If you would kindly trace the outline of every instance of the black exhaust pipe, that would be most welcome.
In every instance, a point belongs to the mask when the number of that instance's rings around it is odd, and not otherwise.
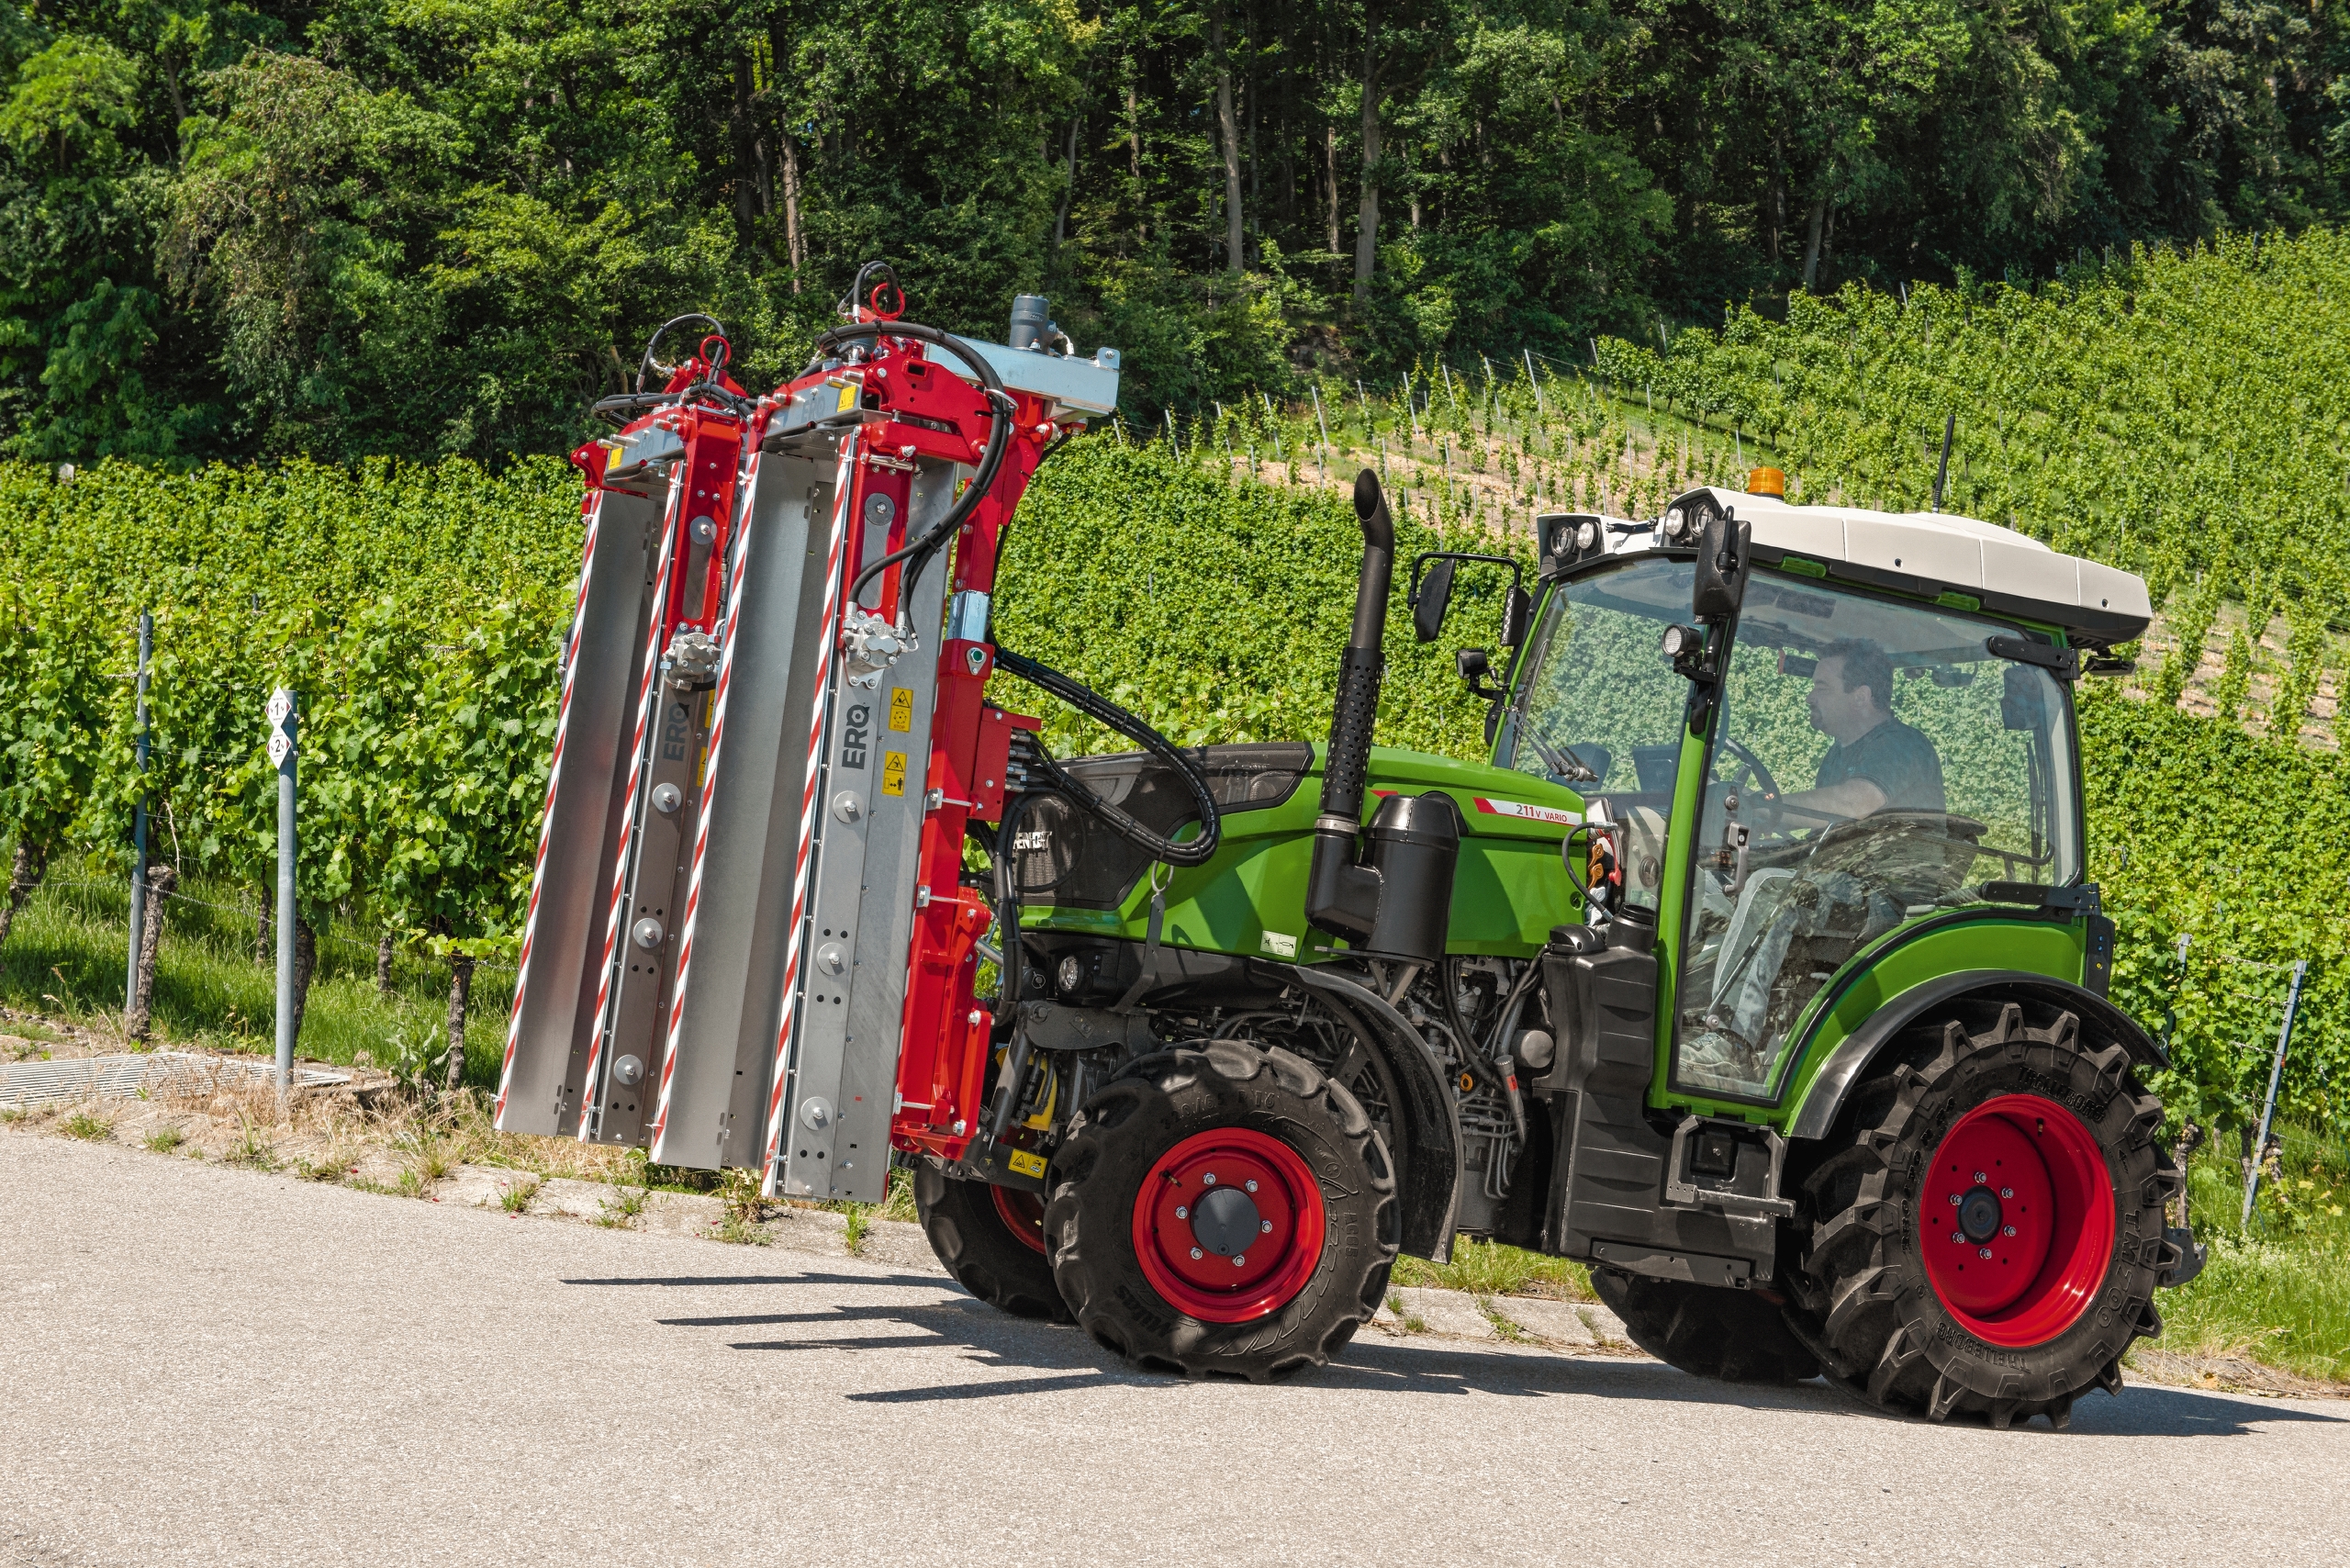
[[[1375,474],[1367,467],[1358,474],[1353,498],[1364,540],[1351,633],[1342,658],[1317,819],[1305,910],[1310,924],[1335,935],[1358,939],[1369,935],[1376,922],[1381,884],[1379,872],[1358,864],[1358,841],[1383,665],[1383,632],[1391,588],[1394,544],[1393,521]]]

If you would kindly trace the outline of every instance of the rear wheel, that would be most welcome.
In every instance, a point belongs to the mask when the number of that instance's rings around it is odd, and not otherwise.
[[[2020,1003],[1986,1002],[1905,1036],[1844,1113],[1835,1151],[1804,1184],[1817,1221],[1804,1260],[1803,1301],[1794,1316],[1834,1373],[1877,1403],[1941,1418],[1979,1413],[1997,1428],[2042,1413],[2062,1428],[2076,1395],[2094,1386],[2119,1392],[2121,1354],[2135,1338],[2159,1335],[2162,1323],[2152,1298],[2165,1247],[2164,1209],[2179,1179],[2158,1138],[2161,1103],[2137,1084],[2123,1046],[2084,1039],[2076,1014],[2050,1008],[2030,1019]]]
[[[1691,1374],[1733,1383],[1787,1383],[1818,1376],[1819,1362],[1789,1328],[1778,1306],[1751,1292],[1624,1274],[1595,1268],[1590,1278],[1602,1302],[1622,1320],[1633,1343],[1661,1360]]]
[[[952,1178],[925,1162],[914,1170],[914,1189],[919,1218],[936,1255],[958,1282],[980,1301],[1022,1316],[1067,1321],[1070,1316],[1056,1287],[1045,1253],[1042,1227],[1042,1201],[1038,1195],[978,1182]]]
[[[1088,1101],[1054,1160],[1045,1227],[1057,1282],[1078,1321],[1102,1346],[1137,1365],[1191,1375],[1226,1375],[1259,1382],[1328,1361],[1378,1309],[1397,1248],[1395,1182],[1383,1145],[1353,1095],[1291,1052],[1217,1040],[1146,1058]]]

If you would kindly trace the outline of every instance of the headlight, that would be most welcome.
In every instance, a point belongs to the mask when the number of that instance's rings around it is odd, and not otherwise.
[[[1678,660],[1702,644],[1702,637],[1694,628],[1673,623],[1666,628],[1662,638],[1662,651],[1668,659]]]
[[[1676,506],[1668,510],[1663,516],[1663,532],[1668,539],[1677,540],[1683,536],[1686,527],[1686,519],[1683,509]]]
[[[1079,989],[1084,977],[1083,966],[1076,955],[1063,957],[1057,969],[1056,976],[1059,991],[1065,994],[1073,993]]]
[[[1597,540],[1597,527],[1593,521],[1586,520],[1578,527],[1575,536],[1575,543],[1579,551],[1589,551]]]

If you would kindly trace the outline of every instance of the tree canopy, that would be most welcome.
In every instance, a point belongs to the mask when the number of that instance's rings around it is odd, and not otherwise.
[[[0,445],[31,459],[502,454],[570,443],[592,397],[620,388],[650,327],[688,308],[726,319],[752,372],[786,373],[862,259],[890,258],[927,320],[996,336],[1013,291],[1043,290],[1077,340],[1123,348],[1132,414],[1282,386],[1304,369],[1384,374],[1427,355],[1521,348],[1577,355],[1601,331],[1643,340],[1808,287],[2038,274],[2107,246],[2337,221],[2350,202],[2344,0],[2092,0],[2064,6],[1982,0],[883,0],[856,11],[792,0],[49,0],[0,17]]]

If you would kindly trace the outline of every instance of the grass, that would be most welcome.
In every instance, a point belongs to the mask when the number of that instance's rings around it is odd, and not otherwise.
[[[499,1198],[501,1209],[508,1214],[526,1214],[542,1183],[540,1180],[532,1177],[508,1180],[502,1186]]]
[[[148,1135],[143,1140],[143,1146],[152,1153],[167,1154],[176,1150],[186,1139],[183,1130],[176,1126],[166,1126]]]
[[[1501,1244],[1468,1239],[1456,1242],[1451,1261],[1441,1265],[1409,1257],[1398,1257],[1391,1278],[1398,1286],[1446,1288],[1482,1296],[1528,1294],[1586,1302],[1596,1300],[1583,1265]]]
[[[263,1054],[274,1048],[274,976],[271,965],[254,961],[254,920],[237,907],[252,896],[233,886],[198,880],[185,889],[191,899],[170,899],[158,958],[152,1012],[155,1044]],[[128,923],[128,885],[60,865],[17,916],[0,957],[0,1002],[112,1031],[122,1008]],[[299,1047],[303,1058],[347,1065],[364,1053],[375,1063],[397,1060],[401,1041],[430,1039],[435,1056],[443,1047],[450,974],[445,963],[403,949],[395,959],[391,996],[379,995],[375,982],[375,932],[360,923],[319,933],[318,968],[307,1002]],[[476,970],[466,1036],[465,1082],[488,1087],[496,1081],[513,976],[487,963]],[[0,1033],[53,1043],[55,1036],[29,1023],[0,1024]]]
[[[105,1141],[112,1133],[112,1121],[86,1112],[77,1112],[64,1119],[58,1125],[65,1136],[85,1141]]]
[[[2285,1154],[2282,1182],[2264,1184],[2250,1227],[2240,1226],[2244,1178],[2231,1139],[2223,1148],[2206,1148],[2190,1164],[2190,1200],[2195,1230],[2211,1249],[2210,1263],[2194,1282],[2156,1296],[2166,1327],[2155,1348],[2173,1354],[2244,1358],[2312,1379],[2350,1383],[2350,1143],[2293,1127],[2281,1135]]]

